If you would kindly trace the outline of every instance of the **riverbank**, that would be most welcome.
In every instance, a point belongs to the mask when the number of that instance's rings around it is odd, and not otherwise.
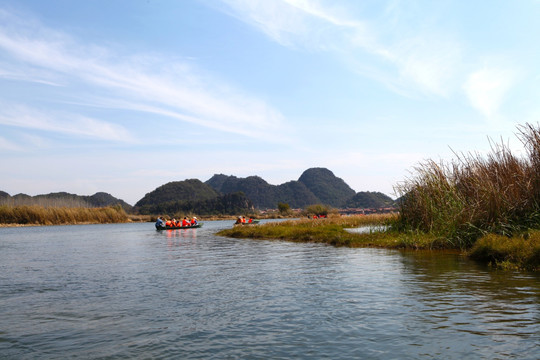
[[[335,246],[358,247],[374,247],[396,249],[435,250],[459,251],[465,255],[498,268],[536,271],[540,270],[540,231],[532,230],[525,235],[511,238],[489,234],[482,237],[472,246],[468,248],[463,248],[443,237],[418,231],[412,232],[401,232],[393,229],[392,224],[397,220],[397,215],[371,215],[363,216],[330,217],[326,219],[307,219],[291,220],[254,226],[238,226],[220,231],[216,235],[238,238],[265,239],[276,239],[297,242],[310,242],[323,243]],[[374,226],[371,232],[368,228],[363,232],[354,232],[345,230],[365,226]]]

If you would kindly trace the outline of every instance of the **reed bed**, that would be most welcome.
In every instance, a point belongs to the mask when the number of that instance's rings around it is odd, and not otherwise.
[[[484,157],[477,154],[462,154],[450,163],[427,161],[415,168],[416,176],[408,179],[397,187],[397,192],[403,197],[399,207],[400,216],[395,226],[401,230],[431,233],[447,238],[448,247],[469,248],[481,237],[489,233],[511,236],[527,229],[540,227],[540,129],[529,124],[520,127],[518,135],[526,150],[527,156],[523,158],[515,157],[506,144],[492,144],[492,152]]]
[[[44,225],[59,225],[89,223],[120,223],[128,221],[128,217],[124,210],[119,206],[96,208],[49,207],[44,207],[35,205],[29,206],[12,206],[2,205],[0,208],[0,224]]]

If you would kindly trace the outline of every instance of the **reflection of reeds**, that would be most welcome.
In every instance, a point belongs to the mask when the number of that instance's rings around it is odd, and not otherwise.
[[[113,223],[126,222],[128,218],[124,210],[119,206],[99,208],[82,208],[60,207],[44,207],[35,205],[31,206],[12,206],[2,205],[0,208],[0,224],[24,224],[47,225],[73,224],[88,223]]]
[[[514,156],[506,144],[496,144],[492,146],[492,152],[486,158],[476,154],[458,155],[456,159],[450,163],[439,163],[429,160],[415,168],[416,176],[408,179],[397,187],[397,191],[403,196],[400,206],[400,216],[398,222],[401,229],[413,229],[445,236],[454,247],[466,248],[470,246],[481,236],[489,232],[507,235],[532,227],[539,227],[540,220],[540,128],[528,124],[519,128],[519,137],[527,151],[527,157],[521,158]]]

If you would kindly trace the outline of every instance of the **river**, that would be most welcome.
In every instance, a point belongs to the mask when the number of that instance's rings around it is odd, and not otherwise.
[[[157,232],[150,223],[9,228],[0,228],[0,359],[52,359],[63,358],[106,359],[501,359],[540,359],[540,276],[536,273],[496,271],[457,254],[370,249],[335,248],[327,245],[226,238],[215,236],[217,230],[232,226],[232,221],[207,221],[202,228]]]

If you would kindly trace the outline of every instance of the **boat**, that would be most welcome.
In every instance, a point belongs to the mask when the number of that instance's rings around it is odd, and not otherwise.
[[[249,221],[243,222],[237,222],[233,225],[252,225],[257,224],[261,221],[258,219],[252,219],[252,220],[250,223]]]
[[[168,230],[187,229],[198,228],[202,227],[203,224],[202,223],[198,223],[194,225],[184,226],[161,226],[156,224],[156,230]]]

